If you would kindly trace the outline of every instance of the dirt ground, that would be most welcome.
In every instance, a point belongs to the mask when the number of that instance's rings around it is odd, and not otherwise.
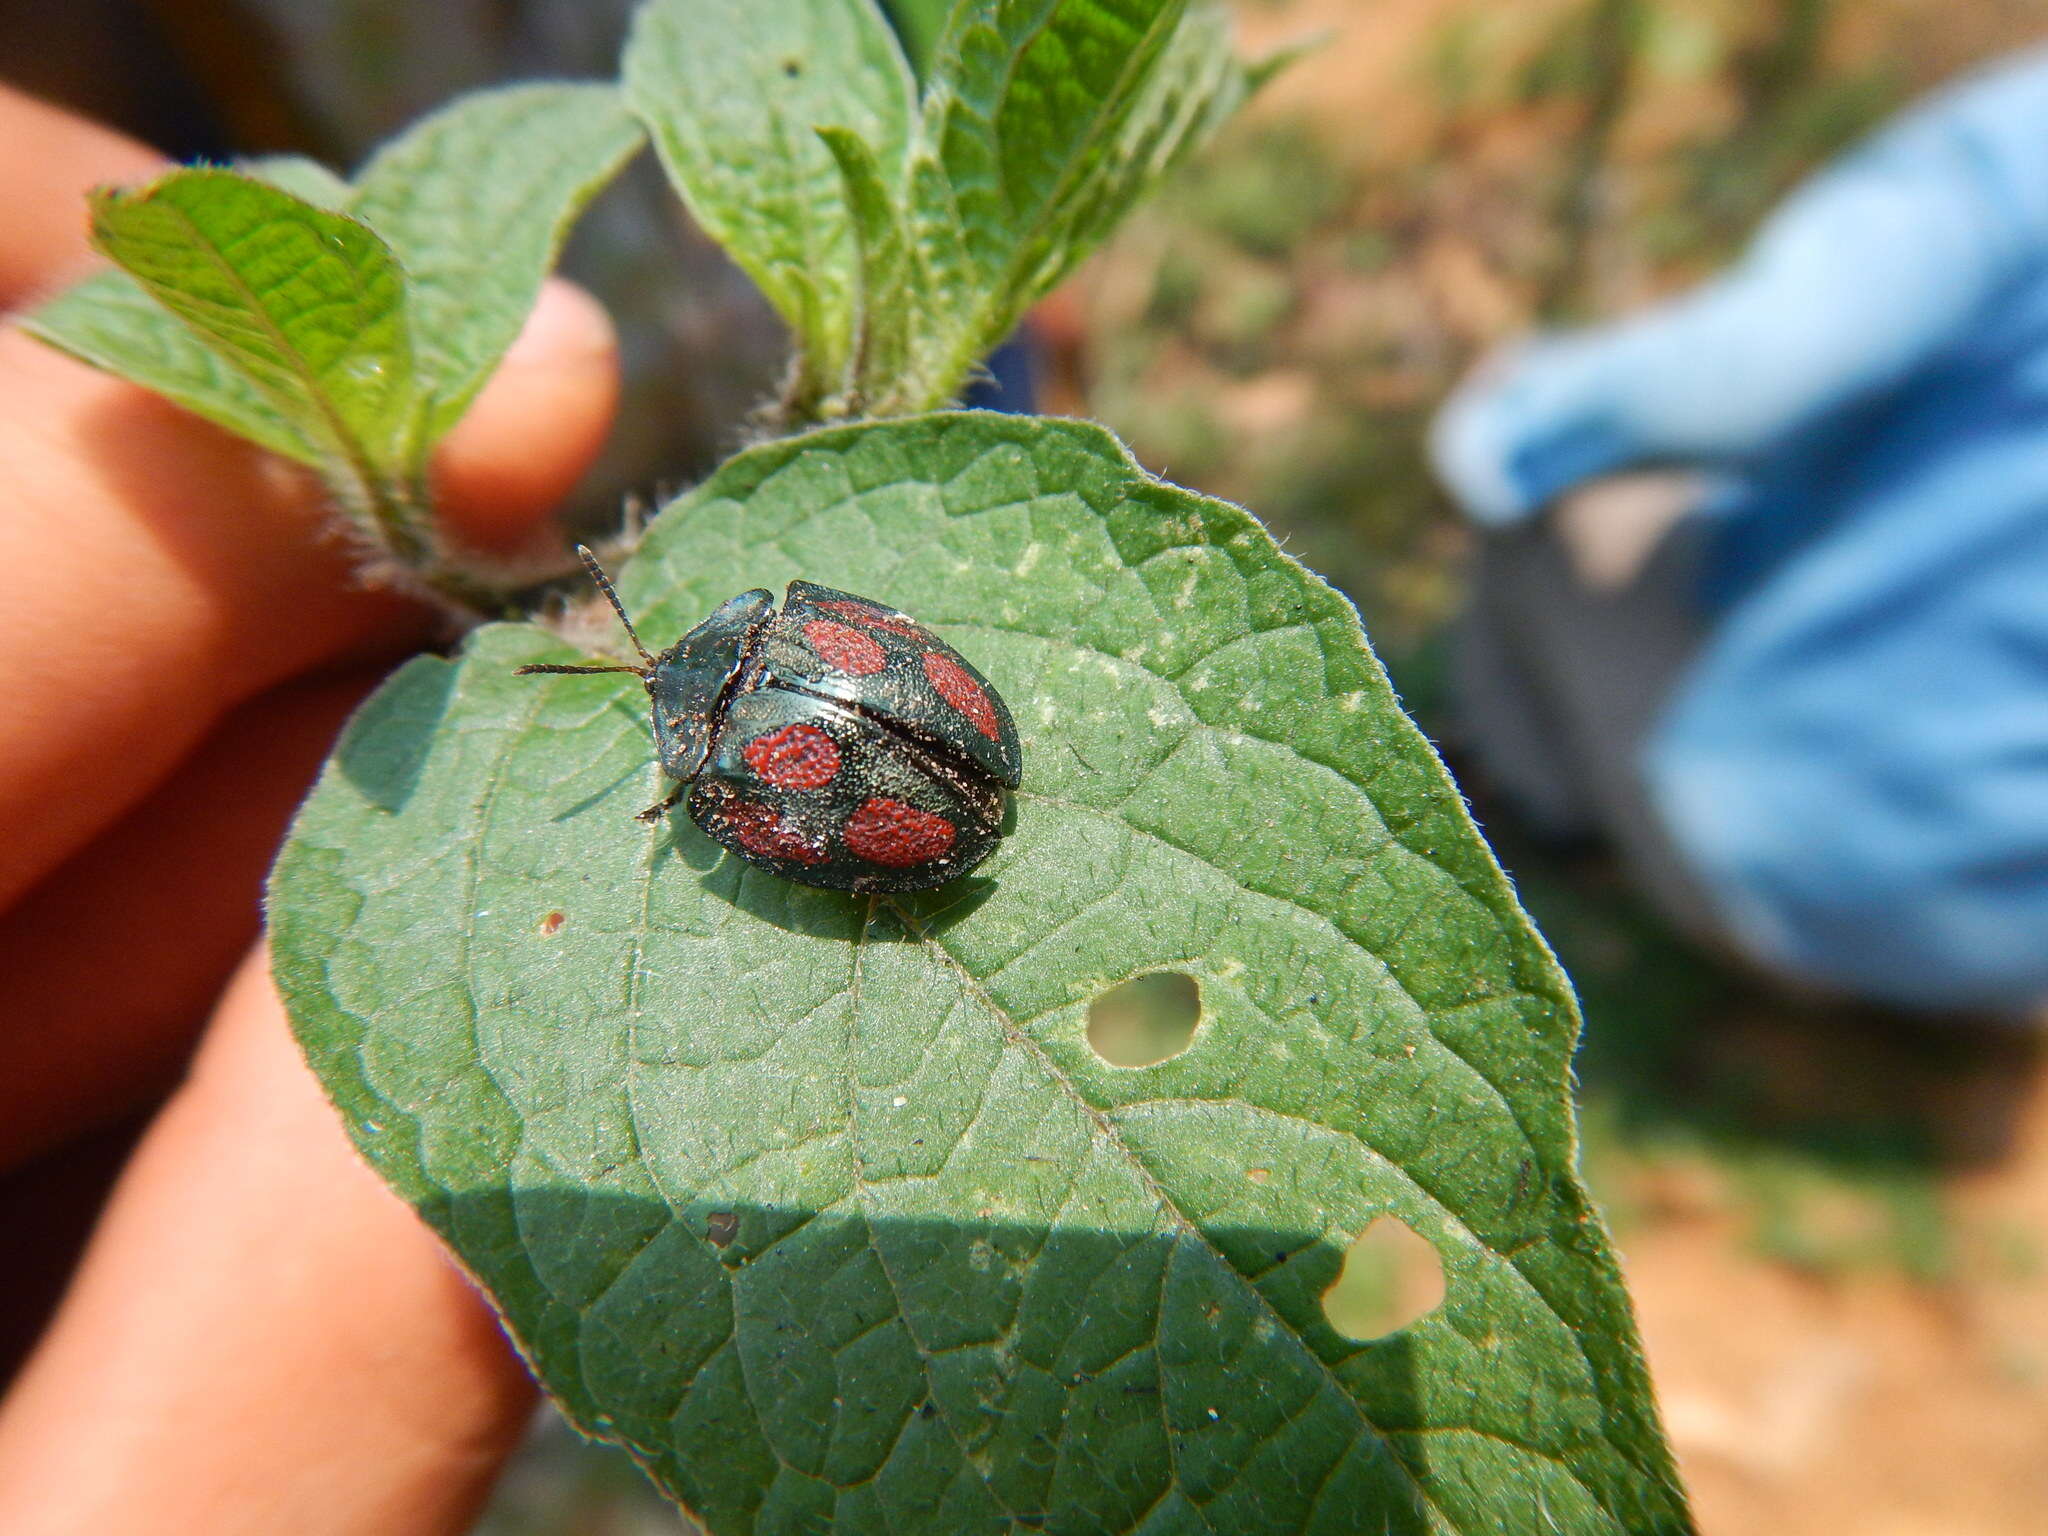
[[[1828,1275],[1758,1253],[1707,1166],[1655,1216],[1630,1225],[1621,1238],[1625,1265],[1672,1440],[1707,1536],[1767,1531],[1782,1536],[2015,1536],[2042,1530],[2048,1496],[2048,1281],[2034,1252],[2048,1228],[2048,1088],[2037,1071],[2003,1085],[2013,1093],[2011,1135],[1980,1164],[1942,1177],[1938,1194],[1947,1216],[1967,1236],[1945,1275],[1926,1281],[1879,1265]]]

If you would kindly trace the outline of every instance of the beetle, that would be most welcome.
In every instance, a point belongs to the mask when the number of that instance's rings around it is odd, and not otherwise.
[[[522,665],[514,675],[628,673],[640,676],[649,696],[656,757],[677,787],[636,819],[656,823],[687,795],[689,818],[715,841],[757,867],[800,884],[858,892],[906,892],[940,886],[978,867],[1001,839],[1008,792],[1021,785],[1022,757],[1013,718],[1000,695],[964,657],[918,622],[879,602],[802,580],[789,582],[780,612],[766,588],[741,592],[657,656],[647,651],[604,569],[587,547],[576,550],[641,658],[641,665]]]

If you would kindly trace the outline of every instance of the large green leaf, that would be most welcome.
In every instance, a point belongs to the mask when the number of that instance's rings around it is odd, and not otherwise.
[[[94,242],[251,383],[273,410],[314,446],[335,478],[369,486],[387,478],[403,458],[416,404],[402,272],[388,248],[364,226],[267,183],[224,170],[178,170],[139,190],[97,192],[92,198]]]
[[[468,95],[419,123],[375,154],[358,177],[350,210],[387,241],[407,273],[419,384],[431,403],[425,440],[430,444],[452,426],[517,336],[576,216],[639,147],[643,135],[611,85],[543,82]]]
[[[855,235],[834,159],[815,130],[844,127],[865,141],[892,186],[901,182],[914,111],[915,86],[908,64],[875,0],[649,0],[637,15],[623,60],[629,103],[648,125],[663,163],[694,215],[758,284],[795,333],[803,372],[797,394],[815,398],[841,389],[854,345],[859,284]]]
[[[363,1151],[487,1284],[541,1377],[587,1432],[622,1441],[716,1532],[1678,1533],[1688,1530],[1606,1236],[1576,1177],[1567,1072],[1578,1021],[1566,982],[1524,918],[1431,750],[1400,712],[1345,600],[1286,556],[1248,513],[1150,479],[1098,427],[965,413],[830,430],[749,450],[663,514],[619,582],[644,636],[663,644],[732,592],[804,576],[900,605],[957,642],[1009,699],[1026,745],[1013,834],[978,876],[917,898],[867,900],[786,884],[736,862],[681,820],[651,830],[630,819],[658,790],[641,690],[611,678],[513,678],[513,666],[575,654],[534,626],[484,628],[458,661],[415,660],[363,709],[296,825],[271,884],[274,961],[301,1040]],[[1391,1214],[1441,1255],[1448,1297],[1430,1317],[1377,1342],[1340,1336],[1320,1305],[1354,1236]],[[1184,1053],[1143,1069],[1110,1066],[1086,1041],[1087,1006],[1114,983],[1161,968],[1199,980],[1203,1019]]]

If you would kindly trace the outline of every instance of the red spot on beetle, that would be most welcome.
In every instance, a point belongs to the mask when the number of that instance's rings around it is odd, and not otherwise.
[[[896,869],[936,860],[952,848],[956,835],[954,825],[945,818],[888,797],[874,797],[867,800],[846,822],[841,836],[849,850],[866,861]]]
[[[913,621],[904,616],[874,605],[850,600],[826,600],[818,603],[819,607],[838,614],[865,627],[913,639],[924,640],[926,632]]]
[[[935,689],[951,706],[965,716],[990,740],[998,740],[1000,727],[993,706],[985,690],[956,662],[941,652],[929,652],[922,657],[924,671]]]
[[[880,645],[872,638],[846,626],[829,620],[812,620],[803,625],[805,637],[811,649],[829,666],[836,670],[858,676],[868,676],[881,672],[886,664],[886,656]]]
[[[827,856],[826,851],[799,827],[789,822],[774,807],[733,797],[726,800],[711,813],[719,830],[725,831],[746,851],[760,857],[809,864],[822,863]]]
[[[743,758],[756,775],[765,782],[779,788],[802,790],[816,789],[831,782],[841,767],[840,751],[830,735],[818,727],[804,723],[793,723],[752,740],[742,751]]]

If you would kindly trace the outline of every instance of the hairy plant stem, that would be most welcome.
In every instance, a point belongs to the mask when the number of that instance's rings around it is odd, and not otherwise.
[[[488,580],[448,552],[435,527],[432,492],[421,470],[403,480],[385,479],[366,472],[349,476],[341,503],[352,528],[368,545],[376,566],[370,574],[410,591],[442,610],[449,620],[464,628],[489,620],[521,617],[525,612],[514,589]]]

